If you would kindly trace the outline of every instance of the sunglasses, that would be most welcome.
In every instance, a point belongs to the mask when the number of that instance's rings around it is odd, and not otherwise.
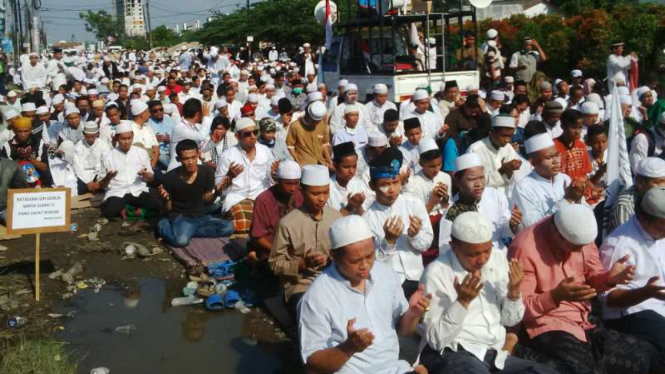
[[[258,136],[259,132],[259,130],[252,130],[254,131],[249,131],[243,132],[241,133],[241,137],[245,138],[249,137],[253,135],[254,136]]]

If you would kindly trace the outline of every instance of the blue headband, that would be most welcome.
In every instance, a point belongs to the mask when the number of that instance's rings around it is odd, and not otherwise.
[[[393,160],[390,166],[370,167],[370,175],[371,179],[383,179],[387,178],[392,179],[399,175],[399,170],[400,166],[398,160]]]

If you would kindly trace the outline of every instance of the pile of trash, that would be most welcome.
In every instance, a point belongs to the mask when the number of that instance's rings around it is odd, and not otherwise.
[[[77,237],[82,238],[86,238],[90,241],[98,241],[99,239],[99,234],[102,230],[103,226],[109,223],[108,219],[102,217],[98,219],[94,225],[90,227],[89,233],[85,234],[82,234]]]
[[[64,301],[76,295],[78,291],[90,288],[93,289],[93,292],[98,293],[107,282],[103,279],[95,277],[84,280],[77,280],[76,277],[83,272],[83,265],[79,262],[77,262],[68,270],[64,272],[61,270],[57,270],[49,275],[50,279],[60,280],[67,283],[67,292],[61,296]]]
[[[217,264],[212,264],[208,266],[208,271],[210,275],[190,276],[190,281],[183,289],[183,297],[179,297],[172,300],[172,306],[196,305],[203,304],[207,310],[214,311],[218,311],[226,309],[236,309],[243,313],[248,313],[251,307],[255,306],[259,301],[257,297],[252,291],[248,289],[242,292],[237,291],[232,287],[235,282],[235,270],[238,264],[230,260]]]
[[[125,242],[122,243],[120,252],[122,256],[122,260],[129,260],[134,259],[138,257],[144,258],[148,258],[160,254],[165,251],[159,247],[154,247],[150,249],[143,245],[135,242]]]

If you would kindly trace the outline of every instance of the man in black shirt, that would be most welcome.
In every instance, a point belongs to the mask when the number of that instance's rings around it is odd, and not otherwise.
[[[182,247],[187,246],[193,237],[204,237],[208,238],[228,236],[233,233],[233,225],[229,222],[206,214],[206,207],[212,204],[219,193],[214,191],[214,170],[207,165],[198,165],[198,146],[193,140],[185,139],[176,145],[177,159],[182,165],[168,172],[164,177],[163,184],[158,188],[161,196],[165,203],[165,210],[169,214],[158,223],[158,232],[161,238],[168,244],[175,247]]]

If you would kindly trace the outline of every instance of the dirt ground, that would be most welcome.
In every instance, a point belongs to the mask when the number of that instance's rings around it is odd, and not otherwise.
[[[99,211],[93,208],[74,212],[72,216],[72,223],[79,224],[76,232],[41,234],[41,261],[51,261],[55,270],[67,271],[77,262],[82,265],[84,271],[75,278],[86,283],[85,287],[94,287],[94,283],[87,281],[93,278],[124,285],[131,288],[133,283],[140,279],[153,278],[174,282],[181,282],[183,287],[188,280],[184,267],[163,247],[164,252],[153,257],[123,260],[120,251],[123,243],[129,241],[141,244],[149,249],[160,246],[149,228],[130,236],[121,236],[121,222],[111,222],[103,226],[98,241],[90,241],[81,235],[88,233],[99,217]],[[33,338],[52,335],[55,331],[62,330],[63,319],[48,316],[53,310],[53,303],[67,297],[73,287],[62,280],[49,278],[49,272],[41,272],[41,299],[38,303],[34,297],[34,270],[31,265],[34,260],[35,235],[25,235],[19,239],[0,241],[0,246],[6,247],[0,254],[0,341],[11,341],[20,338]],[[292,358],[285,358],[286,372],[295,373],[299,372],[294,346],[289,344],[285,334],[278,329],[271,317],[259,308],[253,308],[251,314],[255,323],[252,323],[253,335],[269,341],[287,343]],[[5,329],[7,319],[12,316],[19,316],[28,318],[28,323],[18,329]],[[12,266],[24,261],[31,262],[28,266]],[[0,347],[0,360],[2,355]]]

